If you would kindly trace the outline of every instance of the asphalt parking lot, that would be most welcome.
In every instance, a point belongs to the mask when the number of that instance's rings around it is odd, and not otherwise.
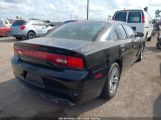
[[[157,50],[155,47],[156,41],[156,35],[151,42],[147,42],[143,60],[140,62],[135,64],[122,76],[118,90],[118,91],[115,97],[109,101],[105,101],[100,98],[95,99],[83,104],[74,106],[63,105],[59,105],[49,100],[44,98],[38,93],[27,88],[14,78],[12,71],[10,60],[13,55],[13,43],[18,41],[11,37],[6,38],[2,36],[0,39],[0,117],[11,117],[15,118],[20,117],[56,117],[54,116],[61,117],[65,116],[74,117],[133,117],[149,117],[153,119],[153,117],[161,117],[161,79],[160,74],[161,54],[161,50]]]

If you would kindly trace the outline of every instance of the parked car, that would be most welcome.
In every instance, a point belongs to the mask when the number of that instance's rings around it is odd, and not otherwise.
[[[0,19],[0,36],[10,36],[10,28],[8,20],[2,19]]]
[[[48,31],[47,29],[48,25],[42,21],[36,20],[27,20],[29,21],[23,20],[17,20],[12,24],[11,31],[12,36],[13,36],[18,40],[20,40],[24,38],[31,39],[35,38],[36,37],[44,36]]]
[[[142,38],[144,33],[139,33],[135,35],[133,30],[129,27],[128,27],[126,23],[120,22],[108,21],[110,22],[90,21],[82,21],[80,22],[72,22],[61,26],[56,29],[46,36],[41,38],[38,38],[21,42],[16,42],[14,45],[14,56],[12,60],[12,65],[14,74],[17,79],[21,81],[26,85],[37,90],[57,97],[55,100],[73,105],[76,104],[87,101],[101,95],[105,99],[109,99],[113,97],[116,93],[121,73],[131,66],[134,62],[142,60],[144,47]]]
[[[135,32],[139,32],[144,33],[144,39],[148,41],[152,40],[151,39],[152,34],[153,30],[153,28],[152,19],[150,15],[147,11],[148,10],[143,10],[145,11],[137,9],[135,10],[122,10],[115,12],[114,17],[113,15],[113,20],[121,21],[125,22],[131,27],[132,27]]]
[[[0,18],[0,23],[8,27],[10,27],[11,26],[9,20],[8,19]]]

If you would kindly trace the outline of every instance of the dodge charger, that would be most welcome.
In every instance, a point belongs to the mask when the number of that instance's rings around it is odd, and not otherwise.
[[[41,93],[48,95],[53,96],[56,101],[61,102],[68,103],[72,105],[84,102],[95,98],[99,96],[107,100],[113,97],[117,90],[121,74],[137,61],[141,61],[143,57],[143,52],[145,44],[142,38],[144,33],[136,33],[128,26],[123,22],[107,21],[109,22],[95,21],[76,21],[78,22],[73,22],[62,25],[44,37],[35,39],[18,42],[14,43],[14,55],[12,59],[12,63],[13,71],[15,77],[27,86]]]

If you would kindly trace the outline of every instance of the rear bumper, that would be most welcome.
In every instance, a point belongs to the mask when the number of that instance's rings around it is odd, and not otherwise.
[[[0,31],[0,36],[7,36],[5,35],[11,31]]]
[[[12,64],[13,70],[15,77],[29,87],[36,90],[48,94],[46,95],[50,95],[57,99],[59,101],[71,104],[76,104],[84,102],[99,96],[101,93],[105,82],[105,78],[103,78],[96,80],[92,80],[88,71],[84,71],[66,70],[57,72],[52,70],[47,69],[33,65],[22,62],[20,62],[18,58],[14,57],[12,60]],[[43,86],[40,86],[33,83],[32,80],[29,80],[25,78],[27,73],[31,73],[35,75],[35,76],[39,76],[43,82]]]
[[[23,31],[17,32],[11,31],[11,35],[15,37],[27,37],[27,31]]]

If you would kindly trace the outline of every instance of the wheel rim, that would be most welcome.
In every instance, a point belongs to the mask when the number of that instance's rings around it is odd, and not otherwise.
[[[29,37],[30,39],[35,38],[35,35],[32,33],[30,33]]]
[[[140,56],[141,60],[143,57],[143,52],[141,51]]]
[[[111,95],[115,94],[118,84],[119,80],[119,71],[117,67],[114,67],[111,73],[110,78],[110,94],[113,94]]]
[[[143,46],[140,54],[140,58],[142,59],[143,57],[143,53],[144,49]]]

